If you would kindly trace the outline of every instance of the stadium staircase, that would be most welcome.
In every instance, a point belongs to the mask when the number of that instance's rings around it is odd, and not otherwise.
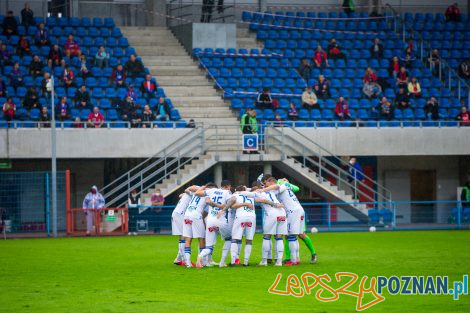
[[[258,41],[254,32],[252,32],[247,28],[237,27],[237,48],[240,49],[246,49],[248,50],[257,48],[258,49],[262,49],[263,47],[263,43]]]

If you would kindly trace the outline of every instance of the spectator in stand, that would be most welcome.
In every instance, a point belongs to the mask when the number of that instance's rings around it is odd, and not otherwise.
[[[143,65],[141,61],[136,58],[135,54],[131,54],[129,58],[129,59],[125,65],[125,69],[128,76],[132,78],[143,77],[146,75],[144,66]]]
[[[155,119],[155,117],[149,106],[150,105],[145,105],[142,114],[141,113],[142,128],[152,128],[152,124]]]
[[[410,108],[410,101],[407,93],[406,93],[404,88],[400,88],[395,98],[395,104],[396,108],[401,110],[404,109]]]
[[[46,71],[43,75],[43,78],[41,82],[41,92],[42,96],[47,98],[50,99],[51,95],[51,91],[50,91],[48,86],[50,86],[51,80],[50,74],[47,72]]]
[[[131,128],[139,128],[141,124],[141,114],[140,116],[137,112],[137,110],[132,110],[129,114],[127,119],[130,123],[131,124]],[[136,107],[138,107],[137,105]]]
[[[374,41],[374,42],[370,49],[371,56],[372,58],[381,59],[383,56],[384,49],[382,44],[380,42],[379,38],[375,38]]]
[[[283,121],[279,113],[275,113],[273,121],[273,126],[278,127],[282,127],[283,125]]]
[[[343,0],[343,2],[342,7],[345,13],[349,16],[353,13],[355,12],[355,5],[353,1],[354,0]]]
[[[22,57],[26,54],[29,55],[31,55],[31,50],[29,41],[26,35],[22,35],[18,43],[17,48],[17,54]]]
[[[312,66],[312,64],[308,62],[309,61],[305,58],[301,58],[301,63],[298,70],[300,76],[301,76],[307,83],[310,78]]]
[[[408,88],[409,78],[408,72],[407,72],[405,67],[403,65],[400,69],[399,73],[397,74],[396,79],[397,87],[400,88]]]
[[[410,96],[414,98],[418,98],[421,97],[421,89],[420,84],[417,80],[417,78],[413,76],[411,80],[408,84],[408,92]]]
[[[76,92],[74,99],[75,106],[81,110],[84,109],[92,109],[91,104],[90,95],[88,91],[87,90],[85,85],[82,85]]]
[[[362,90],[365,95],[370,99],[373,98],[378,97],[380,96],[382,92],[382,88],[381,87],[377,82],[377,77],[374,71],[369,67],[366,70],[363,80],[364,85]]]
[[[147,101],[152,98],[155,98],[156,96],[158,86],[150,74],[145,75],[145,79],[142,83],[140,87],[140,92],[141,90],[142,95]]]
[[[395,79],[400,71],[401,65],[398,57],[396,56],[394,57],[393,57],[388,68],[389,76],[393,76]]]
[[[309,86],[307,86],[302,94],[302,102],[303,106],[307,109],[310,110],[314,108],[319,108],[318,101],[316,94],[313,92],[311,87]]]
[[[74,86],[74,80],[75,78],[74,73],[71,68],[67,65],[66,65],[62,74],[62,80],[66,89],[67,89]]]
[[[80,47],[78,43],[74,38],[72,34],[69,34],[64,46],[65,55],[69,58],[71,59],[74,56],[78,56],[78,58],[81,54]]]
[[[132,115],[136,108],[134,102],[130,96],[127,96],[123,101],[119,101],[117,108],[117,109],[121,115],[122,120],[126,121],[130,121],[130,119]]]
[[[470,126],[470,115],[467,111],[467,109],[464,105],[463,107],[462,105],[461,112],[457,115],[456,120],[460,121],[460,125],[463,126]]]
[[[170,108],[168,104],[163,97],[160,97],[159,100],[156,111],[156,119],[160,121],[165,121],[169,120],[170,112]]]
[[[113,69],[112,74],[110,79],[112,84],[113,83],[117,86],[115,87],[120,87],[124,86],[126,78],[126,73],[122,65],[120,64],[119,64]]]
[[[30,87],[27,92],[23,100],[23,105],[26,109],[30,110],[33,108],[38,108],[40,107],[39,102],[39,97],[36,87]]]
[[[95,64],[100,68],[108,67],[109,63],[110,56],[108,52],[105,51],[105,47],[104,46],[100,46],[98,51],[95,56]]]
[[[240,124],[242,133],[245,134],[251,134],[253,133],[250,127],[250,121],[249,121],[251,114],[252,109],[248,107],[245,112],[242,116],[240,120]]]
[[[102,113],[100,113],[99,109],[96,105],[93,109],[93,112],[90,113],[88,117],[88,123],[90,127],[99,128],[100,128],[103,126],[104,122],[104,117]]]
[[[80,54],[79,63],[80,71],[79,75],[83,78],[86,79],[90,74],[90,72],[88,68],[88,62],[85,55],[83,53],[81,56]]]
[[[43,75],[43,69],[44,65],[38,55],[34,55],[33,59],[30,64],[29,67],[29,72],[32,77],[35,78]]]
[[[381,119],[392,120],[393,120],[394,116],[394,108],[391,103],[386,97],[382,97],[382,98],[379,104],[380,108],[379,107],[380,117]]]
[[[313,60],[316,67],[321,68],[327,66],[325,67],[329,67],[328,59],[327,55],[323,50],[321,46],[319,45],[317,48],[316,52],[314,54]]]
[[[45,128],[51,127],[50,126],[51,117],[48,111],[48,107],[45,106],[41,108],[41,112],[40,116],[39,121],[42,122],[41,126]]]
[[[67,103],[67,96],[66,98],[65,96],[61,98],[59,104],[57,105],[56,112],[56,118],[61,121],[65,121],[69,119],[69,106]]]
[[[264,88],[262,92],[263,93],[258,93],[256,104],[257,107],[261,109],[265,109],[272,108],[273,102],[269,88]]]
[[[291,120],[295,121],[299,119],[299,115],[296,108],[294,103],[291,101],[289,105],[288,115],[290,120]]]
[[[326,100],[330,95],[329,82],[325,79],[324,75],[319,75],[319,77],[317,81],[314,86],[314,88],[316,95],[324,100]]]
[[[13,63],[11,56],[11,54],[6,45],[7,44],[2,44],[0,47],[0,64],[2,68],[2,73],[3,71],[4,66],[12,65]]]
[[[328,57],[335,60],[338,59],[346,59],[346,57],[344,53],[342,52],[340,47],[337,43],[335,38],[331,38],[330,42],[327,49],[328,53]]]
[[[458,6],[458,3],[454,3],[447,8],[445,12],[446,21],[451,21],[460,22],[461,20],[461,14],[460,10]]]
[[[3,107],[2,112],[3,110],[4,119],[9,122],[10,121],[11,121],[15,118],[16,110],[16,106],[13,102],[13,101],[12,97],[8,97],[6,101],[3,105]]]
[[[407,68],[411,68],[412,66],[413,61],[416,60],[414,53],[410,47],[407,47],[404,51],[403,55],[400,58],[403,63]]]
[[[62,52],[57,44],[55,44],[50,51],[48,55],[48,66],[51,68],[58,66],[65,66],[65,61],[64,61]]]
[[[34,39],[35,37],[35,44],[38,46],[48,46],[50,45],[49,40],[49,33],[46,28],[45,30],[45,25],[44,23],[40,23],[37,30]]]
[[[160,212],[162,210],[161,206],[163,206],[165,202],[165,199],[163,195],[162,194],[160,189],[156,189],[154,193],[152,194],[151,199],[151,205],[154,207],[160,207],[155,210],[156,212]]]
[[[10,76],[10,84],[15,90],[16,91],[18,87],[23,86],[24,84],[23,80],[23,76],[21,72],[20,67],[18,62],[15,62],[12,70]]]
[[[341,121],[348,120],[352,119],[351,118],[350,112],[349,109],[348,104],[345,100],[344,97],[340,96],[336,104],[335,111],[336,118]]]
[[[76,117],[73,123],[72,122],[72,127],[75,128],[83,128],[83,124],[80,119],[79,117]]]
[[[14,15],[13,16],[13,11],[8,11],[6,17],[4,18],[2,26],[3,30],[3,35],[8,37],[7,38],[9,41],[11,36],[18,35],[18,24],[16,19]]]
[[[34,17],[34,13],[31,9],[29,3],[25,3],[24,7],[25,8],[21,10],[21,23],[26,29],[27,31],[29,26],[35,26],[36,24]]]
[[[437,99],[433,96],[427,101],[425,109],[426,115],[429,120],[438,120],[439,118],[439,105]]]
[[[129,85],[127,89],[126,96],[126,97],[130,97],[131,98],[133,102],[135,102],[137,98],[137,95],[135,91],[134,90],[133,85]]]
[[[6,97],[7,95],[7,90],[6,85],[2,77],[0,75],[0,97]]]
[[[458,71],[459,76],[466,79],[469,78],[470,78],[470,68],[469,63],[470,63],[469,59],[466,59],[460,63]]]
[[[431,55],[429,59],[428,59],[431,66],[431,70],[435,76],[439,76],[440,68],[440,54],[438,49],[433,49],[431,53]]]

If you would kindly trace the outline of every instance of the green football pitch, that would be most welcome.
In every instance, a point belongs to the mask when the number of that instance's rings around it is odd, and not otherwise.
[[[257,267],[261,254],[261,236],[257,235],[254,241],[250,267],[189,269],[171,264],[177,252],[177,239],[169,236],[146,236],[86,238],[38,239],[5,240],[0,242],[0,312],[75,312],[314,312],[355,312],[357,297],[341,293],[336,301],[322,302],[316,299],[315,294],[320,286],[313,288],[311,294],[298,297],[268,293],[279,272],[282,276],[276,290],[286,290],[286,279],[289,274],[295,274],[300,278],[303,273],[310,272],[316,275],[327,274],[333,279],[328,285],[336,289],[345,283],[335,281],[335,272],[350,272],[359,275],[359,281],[347,289],[358,292],[360,279],[364,276],[368,276],[366,287],[370,285],[370,278],[380,276],[448,276],[450,288],[454,281],[462,281],[464,275],[470,274],[470,231],[406,231],[401,232],[351,233],[319,233],[310,235],[318,252],[319,260],[317,265],[309,264],[308,250],[301,241],[301,252],[302,264],[295,267]],[[365,310],[364,312],[470,312],[470,295],[461,295],[459,300],[453,300],[452,295],[394,295],[384,292],[385,300]],[[219,261],[221,243],[214,250],[214,260]],[[373,294],[367,294],[361,302],[366,303],[374,299]],[[331,293],[324,291],[322,297],[333,297]],[[193,260],[196,256],[196,247],[193,243]]]

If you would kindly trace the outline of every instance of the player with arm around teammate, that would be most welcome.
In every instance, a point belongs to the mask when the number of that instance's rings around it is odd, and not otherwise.
[[[175,265],[185,265],[184,258],[185,240],[183,236],[183,232],[184,218],[185,212],[192,198],[189,192],[185,192],[181,194],[180,193],[179,198],[180,198],[175,208],[172,213],[171,221],[172,227],[172,235],[179,236],[178,254],[174,262]]]
[[[196,265],[198,267],[220,265],[212,261],[212,254],[214,245],[216,244],[217,235],[219,232],[224,239],[230,241],[230,234],[227,228],[227,219],[218,216],[219,211],[224,208],[227,201],[231,196],[231,183],[225,179],[222,183],[222,187],[220,190],[215,183],[208,183],[205,187],[200,189],[196,192],[196,196],[206,197],[206,203],[208,206],[208,214],[206,222],[205,241],[205,248],[199,253]],[[223,249],[222,253],[223,263],[225,259],[224,254],[225,250]],[[225,257],[228,252],[227,250]]]
[[[205,227],[203,217],[203,212],[206,205],[205,197],[200,197],[195,194],[200,190],[204,190],[204,186],[201,187],[197,186],[192,186],[188,188],[184,191],[191,194],[191,199],[189,204],[185,212],[184,216],[183,235],[185,239],[184,258],[185,264],[188,269],[193,266],[191,262],[191,243],[193,238],[197,238],[199,242],[199,248],[201,252],[205,245]]]

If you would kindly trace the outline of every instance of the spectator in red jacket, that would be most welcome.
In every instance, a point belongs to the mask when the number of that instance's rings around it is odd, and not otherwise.
[[[331,59],[346,59],[346,57],[344,53],[342,52],[340,47],[336,41],[335,37],[330,40],[330,42],[327,49],[328,53],[328,57]]]
[[[26,35],[22,35],[18,43],[17,50],[18,55],[23,56],[26,54],[31,55],[30,43]]]
[[[461,15],[460,10],[458,6],[458,3],[454,3],[447,8],[445,12],[446,21],[454,21],[459,22],[461,19]]]
[[[151,98],[155,98],[156,96],[158,86],[157,85],[150,74],[145,75],[145,79],[142,83],[140,87],[140,90],[142,94],[142,96],[148,100]]]
[[[6,101],[3,105],[3,109],[2,109],[4,117],[4,118],[6,121],[10,121],[14,119],[16,112],[16,106],[13,102],[13,101],[12,97],[8,97]]]
[[[70,34],[68,37],[66,43],[65,41],[64,49],[66,56],[70,58],[74,56],[80,56],[81,54],[80,47],[78,43],[74,38],[73,35]]]
[[[48,60],[47,62],[49,67],[51,68],[57,66],[65,66],[65,61],[64,61],[62,52],[57,44],[51,48],[48,56]]]
[[[389,76],[393,76],[395,79],[400,70],[401,65],[398,57],[396,56],[394,56],[391,61],[388,69],[389,75]]]
[[[104,122],[104,117],[100,112],[98,107],[96,105],[93,109],[93,112],[90,113],[88,117],[88,122],[90,127],[100,128],[103,126]]]
[[[341,96],[336,104],[335,111],[336,118],[341,121],[348,120],[352,119],[351,118],[350,112],[349,109],[348,104],[345,100],[344,97]]]
[[[323,50],[321,46],[318,46],[313,58],[314,63],[316,67],[325,67],[323,66],[329,67],[328,59],[327,54]]]
[[[71,68],[67,65],[64,69],[63,73],[62,74],[62,80],[65,86],[65,88],[68,88],[74,85],[74,73]]]
[[[112,74],[110,79],[111,81],[111,83],[113,83],[118,87],[124,86],[126,78],[126,73],[122,65],[120,63],[118,66],[113,69]]]
[[[470,126],[470,115],[467,111],[467,109],[464,105],[461,109],[461,112],[457,115],[456,119],[459,121],[461,126]]]

